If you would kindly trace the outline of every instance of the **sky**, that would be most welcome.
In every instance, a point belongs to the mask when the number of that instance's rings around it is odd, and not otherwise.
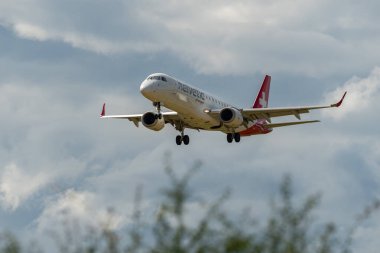
[[[0,114],[2,118],[0,128],[0,229],[8,229],[26,236],[32,234],[42,237],[64,211],[91,223],[101,222],[107,215],[107,207],[114,207],[116,220],[113,225],[117,230],[131,223],[134,193],[140,185],[143,189],[144,218],[152,219],[161,199],[160,190],[169,183],[163,169],[165,154],[169,153],[175,171],[180,175],[198,161],[203,164],[192,180],[195,195],[210,201],[217,199],[227,187],[233,190],[226,209],[232,212],[251,206],[253,217],[263,217],[268,212],[269,200],[276,192],[284,174],[288,173],[293,177],[296,199],[303,199],[310,194],[318,192],[323,195],[317,214],[319,221],[335,221],[341,230],[348,228],[357,214],[375,199],[380,199],[380,133],[378,129],[380,102],[380,22],[378,1],[275,0],[271,1],[165,1],[87,0],[1,0],[0,5]],[[268,135],[245,138],[238,144],[227,144],[224,133],[185,131],[191,138],[191,145],[178,147],[175,143],[176,131],[169,125],[157,133],[143,127],[137,128],[129,121],[98,119],[102,103],[107,102],[108,113],[141,113],[153,110],[152,104],[139,93],[139,85],[150,73],[163,72],[210,92],[241,108],[251,106],[265,73],[272,76],[269,106],[292,106],[334,103],[348,90],[347,96],[341,108],[315,112],[304,116],[304,120],[319,119],[322,123],[277,129]],[[355,234],[355,252],[377,252],[379,246],[380,214],[376,213]]]

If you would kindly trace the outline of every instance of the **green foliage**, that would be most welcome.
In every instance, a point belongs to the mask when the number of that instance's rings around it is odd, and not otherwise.
[[[17,239],[12,234],[8,232],[3,232],[5,233],[0,234],[0,253],[20,253],[21,251],[21,247]]]
[[[317,205],[320,199],[318,195],[314,195],[307,198],[300,208],[296,208],[292,202],[292,197],[291,180],[289,176],[285,176],[280,189],[281,199],[280,206],[276,206],[276,203],[272,203],[273,214],[269,221],[265,232],[264,245],[265,252],[274,252],[272,253],[281,252],[310,252],[309,246],[314,244],[313,238],[308,238],[311,224],[311,212]],[[332,236],[331,232],[330,234],[320,235],[326,237]],[[325,240],[328,242],[329,238]]]
[[[359,215],[343,240],[338,236],[335,223],[328,223],[324,225],[317,224],[313,218],[313,213],[321,200],[320,195],[316,194],[308,197],[299,205],[294,204],[291,177],[287,175],[283,178],[279,191],[279,199],[270,202],[271,212],[267,221],[260,224],[247,212],[243,213],[238,219],[224,211],[223,204],[228,201],[229,191],[225,192],[214,202],[205,206],[201,203],[197,203],[190,188],[190,181],[194,174],[200,168],[200,163],[196,164],[181,177],[176,175],[168,161],[165,170],[170,182],[169,186],[162,191],[162,199],[159,210],[154,220],[144,223],[141,216],[142,187],[137,187],[135,201],[135,208],[133,216],[134,223],[125,237],[122,231],[113,231],[110,226],[114,213],[113,209],[108,209],[109,221],[97,227],[92,226],[84,227],[80,225],[80,221],[71,219],[69,214],[63,215],[62,224],[62,230],[48,231],[55,242],[58,252],[67,253],[117,253],[121,252],[132,253],[148,252],[153,253],[204,253],[208,252],[243,253],[333,253],[338,252],[347,253],[351,252],[352,236],[357,228],[375,211],[380,207],[380,202],[376,201]],[[8,233],[3,233],[0,237],[0,253],[21,253],[22,249],[15,237]],[[203,216],[197,220],[190,214],[188,206],[196,202]]]

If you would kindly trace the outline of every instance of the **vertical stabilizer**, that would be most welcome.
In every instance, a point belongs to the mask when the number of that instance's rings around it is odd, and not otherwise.
[[[253,105],[253,108],[266,108],[268,107],[269,95],[270,88],[271,76],[267,75],[266,75],[263,82],[259,92]]]

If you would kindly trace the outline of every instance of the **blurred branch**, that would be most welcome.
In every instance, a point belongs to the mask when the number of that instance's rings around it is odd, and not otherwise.
[[[143,238],[141,230],[142,225],[141,216],[141,209],[142,193],[143,189],[141,185],[139,185],[136,189],[134,200],[134,209],[132,217],[133,221],[133,226],[129,233],[129,237],[130,245],[127,245],[125,252],[128,253],[135,253],[139,251],[144,245],[143,244]]]
[[[0,253],[19,253],[21,252],[21,248],[20,244],[15,236],[9,232],[4,232],[0,234]]]
[[[291,177],[285,174],[279,188],[279,199],[275,198],[270,204],[271,210],[266,221],[260,227],[248,210],[236,219],[237,214],[232,214],[224,210],[223,206],[230,197],[231,191],[227,190],[213,202],[205,205],[199,201],[194,201],[193,193],[190,189],[190,181],[202,164],[198,161],[182,175],[178,176],[172,168],[170,154],[166,154],[165,159],[165,171],[170,183],[161,192],[163,196],[158,213],[153,221],[143,222],[142,217],[142,186],[137,187],[134,199],[134,208],[132,216],[133,223],[129,226],[128,241],[121,235],[121,231],[115,227],[115,210],[110,207],[107,211],[107,218],[104,223],[84,225],[79,220],[71,216],[68,210],[64,210],[59,216],[62,223],[48,231],[56,244],[58,252],[69,253],[117,253],[121,252],[130,253],[150,252],[155,253],[201,253],[205,252],[244,253],[329,253],[340,252],[347,253],[351,252],[354,233],[371,214],[380,208],[380,201],[375,201],[367,207],[357,217],[344,240],[339,240],[335,223],[320,224],[315,222],[312,215],[319,203],[321,198],[320,194],[313,194],[299,204],[295,204]],[[22,249],[16,238],[9,233],[2,233],[0,237],[0,253],[21,253]],[[195,210],[196,214],[191,212]]]
[[[356,218],[354,223],[348,231],[347,235],[342,245],[342,252],[345,253],[350,253],[353,240],[353,237],[358,228],[362,225],[364,221],[368,220],[372,214],[380,208],[380,200],[374,200],[371,204],[364,209]]]

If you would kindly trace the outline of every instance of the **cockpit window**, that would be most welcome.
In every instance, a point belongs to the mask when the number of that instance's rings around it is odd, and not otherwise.
[[[160,80],[166,82],[167,82],[167,81],[166,77],[160,76],[151,76],[146,79],[148,80]]]

